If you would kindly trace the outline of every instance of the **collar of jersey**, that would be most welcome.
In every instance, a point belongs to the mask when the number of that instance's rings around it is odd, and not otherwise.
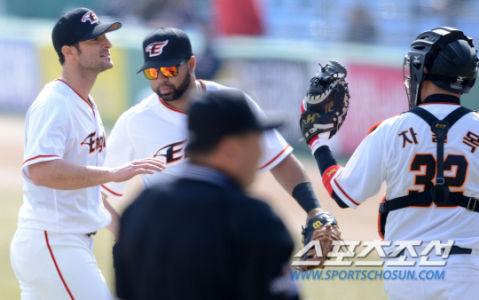
[[[82,100],[90,107],[92,111],[94,116],[96,115],[95,112],[94,106],[92,101],[88,98],[88,99],[83,98],[73,87],[64,80],[62,78],[58,78],[55,80],[61,82],[64,84],[68,87]]]
[[[158,98],[161,104],[167,108],[168,109],[178,113],[185,114],[186,114],[186,112],[176,108],[170,105],[164,100],[160,97],[158,95]]]
[[[423,104],[439,103],[450,104],[460,104],[460,99],[457,97],[451,95],[445,94],[436,94],[428,96],[424,99]]]

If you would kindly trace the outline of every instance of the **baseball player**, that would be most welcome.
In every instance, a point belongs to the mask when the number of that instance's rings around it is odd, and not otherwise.
[[[322,175],[324,185],[340,207],[356,207],[379,191],[381,185],[385,180],[387,187],[385,201],[380,204],[379,231],[386,241],[415,240],[424,241],[423,247],[433,240],[445,242],[455,240],[447,261],[444,280],[385,280],[385,290],[390,299],[477,299],[477,283],[479,279],[479,204],[479,160],[476,149],[479,145],[479,115],[460,105],[461,95],[470,91],[476,79],[478,68],[477,52],[470,38],[461,31],[450,27],[439,27],[418,35],[404,61],[404,79],[410,107],[409,111],[390,118],[374,126],[356,150],[344,168],[337,165],[328,146],[328,140],[339,128],[344,119],[348,104],[347,86],[344,80],[347,71],[334,63],[323,68],[311,81],[311,88],[302,104],[301,129],[316,159]],[[414,269],[417,276],[421,269],[416,258]],[[410,260],[413,254],[406,250],[402,255]],[[398,270],[387,265],[385,269]],[[330,109],[324,110],[326,104]]]
[[[22,299],[113,299],[98,267],[92,251],[92,235],[98,230],[108,225],[111,219],[109,205],[101,199],[99,185],[109,181],[125,181],[136,175],[161,171],[164,167],[162,162],[153,158],[132,162],[116,168],[101,168],[106,150],[105,131],[96,105],[89,93],[99,73],[113,67],[110,55],[111,44],[105,33],[121,28],[121,22],[101,23],[94,12],[85,8],[78,8],[64,14],[56,23],[52,32],[53,44],[62,66],[62,77],[45,85],[27,112],[26,121],[24,162],[21,170],[24,179],[23,201],[18,218],[18,228],[11,243],[10,253],[12,267],[20,285]]]
[[[106,158],[105,165],[110,166],[122,164],[135,159],[150,157],[161,158],[166,164],[166,169],[160,173],[142,175],[143,186],[147,187],[157,182],[177,177],[182,171],[185,160],[185,148],[187,141],[186,116],[185,111],[189,105],[194,94],[223,89],[227,87],[211,81],[196,80],[195,75],[196,60],[192,53],[190,41],[186,33],[179,29],[170,27],[163,27],[149,34],[143,41],[144,64],[140,70],[150,82],[153,93],[138,104],[122,114],[117,121],[109,138],[109,151]],[[276,179],[297,201],[308,214],[309,220],[320,214],[327,214],[332,222],[336,220],[331,215],[319,209],[320,205],[314,194],[310,181],[299,162],[292,153],[292,149],[277,131],[273,130],[264,134],[262,138],[263,155],[258,167],[259,171],[266,171],[270,170]],[[106,196],[118,198],[123,195],[126,183],[111,182],[102,185],[102,191]],[[247,97],[249,105],[257,115],[264,115],[261,109],[251,98]]]

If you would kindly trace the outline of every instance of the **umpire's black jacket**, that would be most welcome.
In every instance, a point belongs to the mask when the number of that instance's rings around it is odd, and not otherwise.
[[[136,201],[126,210],[121,219],[120,232],[119,255],[116,268],[116,280],[117,292],[122,299],[182,299],[186,300],[199,299],[211,300],[218,299],[298,299],[287,267],[293,248],[293,242],[283,223],[273,212],[268,205],[246,195],[240,187],[223,174],[214,170],[194,165],[190,165],[185,176],[172,182],[160,184],[144,191]]]

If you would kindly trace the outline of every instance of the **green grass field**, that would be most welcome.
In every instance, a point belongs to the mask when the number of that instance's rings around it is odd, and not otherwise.
[[[12,237],[16,229],[16,223],[18,210],[20,206],[21,191],[16,189],[0,189],[0,194],[2,198],[2,216],[0,219],[1,232],[0,237],[0,289],[3,299],[19,299],[19,288],[10,265],[9,254],[9,245]]]

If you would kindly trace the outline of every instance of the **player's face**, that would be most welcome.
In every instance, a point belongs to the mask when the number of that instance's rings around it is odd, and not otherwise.
[[[158,78],[155,80],[150,80],[150,84],[153,90],[161,98],[166,101],[173,101],[177,100],[182,97],[191,85],[194,69],[194,58],[189,58],[191,59],[182,64],[178,66],[176,75],[171,77],[166,77],[160,72],[158,72]]]
[[[250,132],[243,135],[237,137],[239,145],[237,154],[240,162],[239,167],[240,169],[238,173],[241,177],[242,185],[246,187],[250,185],[253,181],[258,168],[259,162],[262,154],[260,142],[261,138],[261,132]]]
[[[80,42],[76,48],[77,59],[79,66],[85,69],[97,71],[98,73],[113,67],[113,65],[110,54],[110,48],[113,46],[107,38],[105,34],[103,34],[94,39],[92,39]]]

